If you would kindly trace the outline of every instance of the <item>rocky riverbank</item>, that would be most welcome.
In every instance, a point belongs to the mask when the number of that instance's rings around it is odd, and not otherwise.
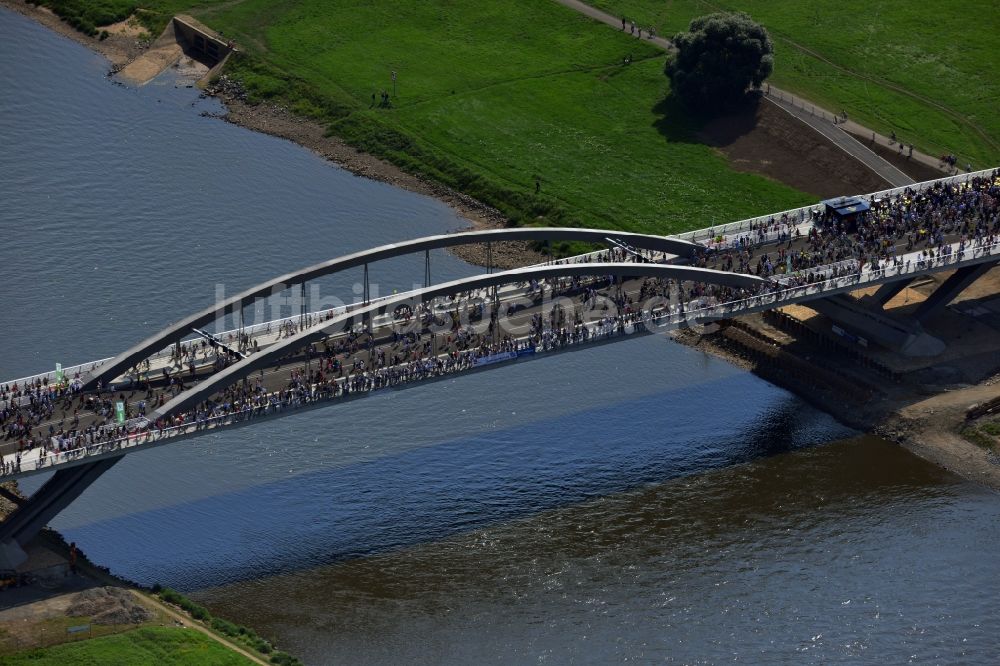
[[[835,348],[793,335],[783,335],[761,315],[754,315],[723,325],[719,331],[703,335],[690,332],[675,333],[676,341],[729,361],[795,394],[808,403],[830,414],[846,425],[896,443],[915,454],[964,478],[1000,491],[1000,459],[995,444],[971,441],[962,434],[974,422],[975,408],[1000,398],[1000,374],[992,374],[971,385],[936,385],[922,381],[927,372],[919,370],[891,379],[856,359],[851,359]]]

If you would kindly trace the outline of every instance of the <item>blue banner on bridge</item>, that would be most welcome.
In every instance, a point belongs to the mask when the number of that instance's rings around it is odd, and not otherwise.
[[[510,360],[513,360],[517,358],[518,354],[517,352],[499,352],[501,353],[492,354],[477,358],[474,364],[476,366],[483,366]]]

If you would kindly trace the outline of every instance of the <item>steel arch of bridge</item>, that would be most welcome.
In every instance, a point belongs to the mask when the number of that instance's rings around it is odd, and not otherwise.
[[[425,302],[439,296],[537,279],[586,276],[649,277],[698,282],[740,288],[756,288],[768,283],[765,279],[750,275],[688,266],[645,263],[586,263],[524,268],[460,279],[398,295],[345,313],[286,338],[228,367],[178,395],[153,412],[151,419],[164,418],[193,407],[258,370],[273,365],[282,358],[343,329],[344,324],[358,318],[370,317],[402,303]]]
[[[506,241],[579,241],[609,245],[614,245],[616,241],[641,249],[668,253],[688,258],[704,247],[696,243],[676,238],[610,230],[551,227],[483,230],[429,236],[398,243],[393,243],[346,255],[285,274],[251,287],[225,300],[182,319],[154,334],[100,366],[83,379],[84,390],[94,389],[100,383],[106,385],[117,377],[154,353],[185,338],[193,329],[210,323],[219,317],[250,305],[260,298],[265,298],[311,280],[386,259],[455,246]]]

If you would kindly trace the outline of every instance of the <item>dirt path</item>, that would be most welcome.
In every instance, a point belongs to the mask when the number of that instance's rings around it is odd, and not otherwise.
[[[197,630],[229,649],[242,655],[255,663],[268,666],[268,662],[241,646],[211,631],[182,612],[163,602],[153,595],[127,586],[120,579],[93,566],[88,562],[80,562],[80,570],[86,577],[95,581],[100,585],[116,587],[122,587],[128,589],[145,603],[161,611],[175,621],[185,627]]]
[[[133,589],[132,593],[137,595],[150,605],[158,609],[185,627],[195,629],[231,650],[240,654],[255,663],[264,666],[268,666],[269,662],[265,661],[246,649],[214,633],[198,623],[193,621],[184,614],[165,604],[153,596]]]

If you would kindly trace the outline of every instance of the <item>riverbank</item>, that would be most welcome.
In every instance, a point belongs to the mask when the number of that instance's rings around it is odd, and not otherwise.
[[[30,558],[18,568],[19,583],[0,590],[0,660],[4,663],[66,663],[82,661],[129,663],[162,653],[186,663],[184,655],[197,652],[201,663],[226,664],[281,664],[292,666],[299,663],[296,659],[276,649],[252,630],[212,616],[203,608],[168,590],[146,589],[114,575],[92,562],[79,550],[73,571],[70,546],[59,533],[46,527],[26,548]],[[4,517],[15,508],[14,502],[0,497],[0,515]],[[9,493],[18,494],[16,482],[2,484]]]
[[[617,79],[629,79],[638,104],[653,103],[651,117],[623,117],[622,122],[650,134],[628,138],[629,151],[608,143],[596,160],[588,141],[554,151],[544,147],[551,136],[548,130],[532,144],[522,167],[501,177],[495,167],[511,162],[511,155],[498,156],[494,166],[489,155],[466,155],[467,150],[446,147],[408,126],[406,117],[426,101],[395,100],[390,109],[351,109],[337,119],[298,100],[293,111],[284,95],[262,95],[259,54],[240,56],[249,60],[235,69],[247,84],[225,75],[205,89],[227,105],[226,121],[302,145],[354,174],[444,201],[473,228],[493,228],[526,223],[634,228],[648,233],[687,230],[697,218],[700,224],[729,221],[761,211],[760,201],[772,201],[774,210],[807,201],[787,199],[788,187],[817,199],[847,193],[879,190],[887,185],[809,126],[768,106],[751,105],[731,115],[705,123],[690,117],[661,92],[664,79],[652,60],[627,67],[593,64],[599,85],[608,90],[600,96],[608,108],[564,131],[594,133],[601,146],[607,142],[607,116],[621,116],[621,94],[610,86]],[[116,33],[102,41],[76,32],[49,12],[16,0],[0,0],[109,57],[116,71],[150,43],[126,42]],[[632,41],[598,27],[590,30],[549,7],[539,15],[572,38],[588,40],[607,51],[620,39],[633,46]],[[544,262],[545,256],[527,242],[493,247],[494,266],[511,268]],[[448,117],[460,131],[470,133],[467,141],[490,147],[499,139],[517,154],[522,130],[497,137],[476,136],[482,125],[493,126],[494,120],[462,122],[459,115],[437,113],[436,118]],[[550,100],[525,121],[524,132],[537,123],[548,128],[566,100]],[[471,246],[452,250],[460,258],[478,265],[486,264],[486,248]],[[721,178],[728,182],[731,196],[692,200],[692,193],[712,192]],[[646,171],[653,181],[684,185],[681,192],[642,185]],[[532,168],[529,160],[557,158],[564,155],[556,167]],[[534,189],[514,184],[534,169]],[[531,86],[534,76],[519,70],[517,86]],[[550,249],[560,254],[581,252],[589,248],[561,246]],[[437,27],[417,25],[416,35],[431,36]],[[562,170],[571,162],[573,167],[559,183],[552,169]],[[627,158],[627,166],[613,169],[607,159]],[[645,157],[650,147],[660,144],[667,153]],[[566,90],[592,86],[573,77]],[[483,192],[503,211],[468,193]],[[405,140],[406,148],[389,150],[382,144]],[[455,20],[470,20],[469,10],[456,10]],[[491,175],[479,174],[468,161],[470,157]],[[435,91],[452,101],[456,91]],[[678,173],[662,173],[681,164],[688,165]],[[722,216],[717,214],[734,203],[739,207]],[[250,41],[249,51],[262,48]],[[415,22],[427,18],[417,12]],[[470,92],[477,100],[484,92]],[[614,202],[629,200],[624,208]],[[532,64],[545,70],[545,62]]]
[[[676,335],[677,341],[729,361],[785,389],[852,428],[890,440],[922,458],[967,479],[1000,491],[1000,460],[995,442],[973,442],[964,434],[976,421],[974,408],[1000,397],[1000,352],[991,351],[996,331],[987,323],[966,313],[992,300],[1000,287],[1000,269],[995,269],[955,301],[959,308],[952,307],[928,323],[927,331],[949,341],[947,353],[936,359],[906,359],[887,352],[853,349],[830,333],[832,322],[798,305],[777,312],[744,317],[725,323],[716,331],[702,335],[689,332]],[[948,275],[940,275],[889,302],[889,311],[905,317]],[[990,425],[994,416],[978,419]]]
[[[0,6],[32,19],[49,29],[102,55],[110,62],[113,71],[117,71],[133,60],[146,50],[151,42],[148,33],[140,29],[132,29],[123,23],[112,28],[104,40],[91,37],[75,29],[46,7],[27,3],[23,0],[0,0]]]
[[[269,103],[249,104],[240,86],[223,75],[219,81],[207,87],[206,93],[215,96],[223,102],[227,110],[224,120],[248,129],[285,139],[304,147],[358,176],[385,183],[442,201],[454,210],[474,229],[491,229],[509,227],[507,218],[498,210],[446,186],[412,174],[389,162],[357,149],[335,135],[329,135],[321,124],[293,113],[281,105]],[[493,261],[495,266],[502,269],[510,269],[544,262],[548,258],[525,242],[496,243],[493,249]],[[486,265],[486,248],[477,246],[448,248],[456,256],[474,265]]]
[[[252,130],[291,141],[312,151],[353,174],[442,201],[458,213],[473,229],[501,228],[507,226],[507,218],[499,211],[469,196],[440,184],[412,174],[391,163],[359,150],[334,135],[328,135],[322,124],[293,113],[281,105],[268,103],[248,104],[241,88],[224,78],[205,91],[221,100],[228,110],[223,120]],[[19,0],[0,0],[0,5],[36,21],[47,28],[104,56],[111,65],[111,73],[118,72],[146,51],[153,41],[147,33],[143,39],[135,30],[122,29],[109,32],[109,36],[103,40],[83,34],[62,20],[49,9]],[[497,243],[493,248],[493,261],[496,268],[509,269],[545,262],[546,257],[532,248],[528,242]],[[465,246],[448,250],[462,259],[476,265],[486,265],[486,248]]]

